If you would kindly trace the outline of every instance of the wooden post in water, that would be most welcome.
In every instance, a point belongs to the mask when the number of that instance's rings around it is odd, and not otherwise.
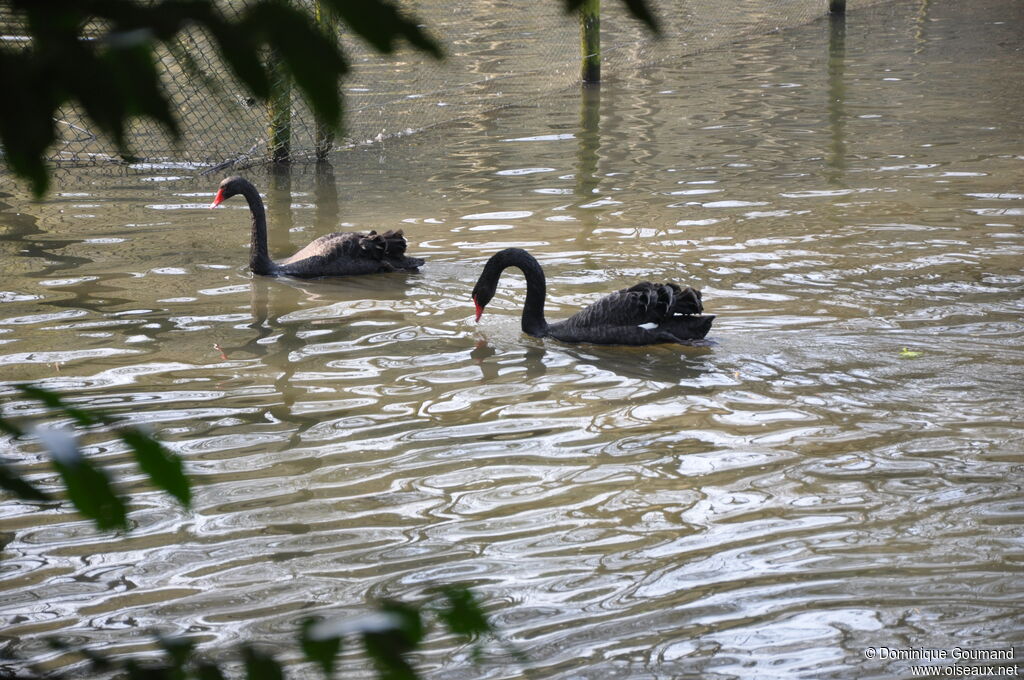
[[[268,145],[272,160],[276,163],[286,163],[290,161],[291,115],[291,77],[285,69],[282,60],[276,52],[272,52],[269,58],[269,69],[271,76],[271,91],[268,100]]]
[[[600,0],[583,0],[580,12],[581,46],[582,55],[581,78],[584,84],[599,83],[601,78],[600,21]]]
[[[334,145],[335,129],[317,117],[315,121],[315,154],[318,161],[326,160]],[[315,0],[314,7],[317,24],[327,35],[335,36],[337,28],[330,12],[325,10],[321,0]]]
[[[830,14],[836,15],[840,15],[845,14],[846,6],[846,0],[829,0],[829,10]]]
[[[845,125],[847,114],[845,108],[846,95],[845,90],[845,39],[846,35],[845,18],[844,14],[833,14],[829,16],[830,32],[828,59],[828,115],[831,138],[830,154],[826,162],[828,169],[826,173],[829,183],[842,186],[842,182],[847,166],[846,158]]]

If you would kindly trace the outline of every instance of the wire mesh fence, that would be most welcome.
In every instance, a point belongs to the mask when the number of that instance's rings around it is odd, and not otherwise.
[[[580,44],[577,18],[567,15],[560,0],[545,0],[525,3],[514,0],[401,0],[402,7],[417,16],[444,46],[447,57],[439,61],[406,47],[389,56],[380,55],[341,28],[339,38],[353,71],[342,84],[345,111],[344,133],[329,142],[335,147],[368,143],[410,134],[458,119],[472,118],[499,108],[531,103],[580,82]],[[275,134],[269,120],[282,112],[252,100],[232,78],[207,37],[200,30],[184,30],[159,59],[166,90],[177,111],[184,135],[175,145],[156,124],[137,120],[130,133],[133,159],[112,156],[113,144],[90,129],[89,121],[73,106],[65,106],[58,118],[60,134],[49,159],[62,164],[129,161],[137,164],[178,163],[215,168],[268,161],[288,145],[292,160],[312,159],[323,140],[312,114],[293,88],[284,108],[290,125]],[[656,38],[615,0],[605,0],[601,13],[602,72],[605,79],[630,77],[638,68],[708,50],[748,36],[786,29],[825,17],[829,0],[650,0],[650,4],[661,23],[662,37]],[[3,12],[0,31],[7,40],[23,39],[24,31],[9,12]],[[886,0],[849,0],[848,9],[854,10]],[[226,12],[237,11],[244,2],[226,2]],[[313,0],[294,0],[314,12]],[[287,83],[278,83],[278,92],[287,93]]]

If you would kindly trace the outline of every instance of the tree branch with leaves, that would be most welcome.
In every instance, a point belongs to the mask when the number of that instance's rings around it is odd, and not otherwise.
[[[57,114],[63,106],[78,105],[99,131],[108,137],[122,157],[131,158],[130,122],[136,118],[153,120],[175,140],[181,138],[181,123],[157,70],[157,51],[162,45],[173,52],[177,35],[187,28],[199,28],[209,36],[228,69],[252,98],[264,104],[270,98],[275,64],[266,55],[276,54],[285,73],[292,78],[320,123],[338,129],[343,116],[339,80],[351,69],[335,32],[323,28],[339,23],[382,54],[391,54],[403,43],[439,59],[444,51],[418,18],[408,15],[390,0],[320,0],[320,9],[330,14],[335,22],[318,22],[313,10],[285,0],[253,0],[236,14],[226,14],[213,0],[46,0],[0,0],[28,30],[21,40],[0,40],[0,89],[8,98],[0,110],[0,144],[5,162],[15,176],[27,181],[37,198],[47,193],[50,175],[45,156],[57,139]],[[621,0],[632,14],[656,31],[657,23],[644,0]],[[583,0],[561,0],[567,12],[577,12]]]

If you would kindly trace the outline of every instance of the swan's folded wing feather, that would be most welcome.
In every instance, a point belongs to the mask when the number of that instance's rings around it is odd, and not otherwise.
[[[385,232],[381,235],[384,245],[384,251],[387,257],[400,259],[404,257],[407,247],[407,243],[402,229],[398,230],[390,230]]]
[[[304,260],[310,260],[314,258],[320,258],[325,261],[340,257],[350,257],[357,256],[362,250],[360,243],[368,235],[357,232],[347,232],[345,233],[332,233],[319,237],[288,258],[281,261],[282,265],[292,264]]]
[[[368,233],[354,232],[342,232],[327,234],[316,239],[299,251],[281,263],[288,264],[315,257],[320,257],[327,261],[336,258],[366,258],[376,260],[390,258],[403,259],[407,248],[407,243],[401,230],[390,230],[382,234],[372,231]]]
[[[627,289],[623,289],[602,298],[566,320],[565,324],[580,328],[589,328],[613,326],[640,326],[646,324],[658,325],[674,315],[700,314],[703,310],[700,292],[690,287],[683,288],[673,283],[662,283],[641,282]]]

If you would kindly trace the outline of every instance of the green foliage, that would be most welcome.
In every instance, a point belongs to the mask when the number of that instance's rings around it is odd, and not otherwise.
[[[124,428],[119,433],[122,440],[131,450],[140,469],[147,474],[154,485],[176,498],[183,506],[188,507],[191,501],[191,490],[180,459],[165,448],[156,440],[137,428]]]
[[[114,669],[114,665],[108,661],[106,657],[101,654],[85,648],[76,648],[58,639],[50,639],[48,642],[49,646],[55,650],[66,653],[74,653],[82,656],[89,661],[93,671],[100,672],[106,672]]]
[[[416,648],[423,639],[424,625],[418,609],[398,602],[390,601],[382,604],[380,608],[382,613],[388,615],[392,625],[374,629],[370,629],[362,631],[362,641],[367,653],[373,661],[381,680],[413,680],[417,677],[414,670],[405,655]]]
[[[334,15],[374,47],[379,52],[387,54],[393,53],[400,38],[405,40],[418,49],[438,58],[442,58],[443,52],[440,46],[421,29],[418,21],[399,12],[396,5],[382,0],[321,0],[322,4]]]
[[[109,478],[103,470],[95,466],[79,455],[74,459],[64,461],[57,454],[53,458],[53,464],[60,474],[67,490],[68,498],[80,513],[93,521],[100,530],[128,529],[126,505],[114,491]]]
[[[380,605],[371,614],[351,619],[308,619],[302,624],[298,639],[305,660],[315,663],[327,678],[333,677],[336,669],[336,659],[342,648],[341,637],[352,637],[361,641],[363,650],[373,663],[379,680],[415,680],[419,677],[408,656],[420,646],[428,631],[430,613],[449,612],[435,617],[449,632],[465,639],[494,632],[470,590],[459,586],[446,586],[425,602],[417,605],[390,601]],[[58,640],[50,640],[51,646],[64,652],[77,654],[87,660],[94,672],[123,673],[130,679],[169,680],[222,680],[228,675],[224,670],[233,659],[229,658],[218,663],[198,655],[193,639],[158,637],[155,643],[164,654],[163,658],[143,661],[133,657],[114,659],[94,650],[78,648]],[[273,654],[252,644],[242,644],[238,650],[245,680],[286,680],[285,670]],[[457,620],[469,613],[473,623]]]
[[[326,676],[330,677],[334,670],[335,658],[340,651],[342,638],[354,638],[362,643],[362,648],[373,663],[381,680],[414,680],[418,676],[408,654],[419,648],[433,624],[439,623],[450,633],[471,641],[495,632],[470,589],[460,586],[445,586],[432,593],[427,601],[419,605],[390,601],[380,604],[373,613],[357,618],[308,620],[303,623],[300,640],[307,660],[317,663]],[[480,654],[474,652],[474,659],[479,660]]]
[[[282,667],[270,654],[257,649],[250,645],[243,645],[242,652],[247,680],[284,680],[284,672]]]
[[[279,56],[281,66],[299,87],[320,124],[338,130],[343,116],[339,80],[350,69],[334,32],[324,31],[311,13],[284,0],[251,0],[238,15],[228,16],[211,0],[8,0],[15,17],[24,20],[30,41],[4,41],[0,46],[0,91],[8,96],[0,111],[0,144],[5,162],[15,175],[28,181],[37,198],[46,192],[50,179],[44,156],[57,138],[57,111],[67,103],[78,104],[100,132],[108,136],[122,157],[132,159],[127,127],[134,118],[150,119],[160,125],[173,139],[179,139],[181,131],[176,111],[162,86],[157,69],[157,47],[163,45],[189,69],[191,61],[176,39],[183,29],[195,27],[208,34],[228,68],[252,97],[264,103],[270,98],[274,65],[266,57],[270,52]],[[355,34],[383,53],[392,53],[402,40],[435,58],[442,58],[442,48],[416,18],[403,13],[392,0],[320,0],[322,6]],[[657,21],[643,0],[621,0],[634,16],[657,32]],[[562,0],[567,11],[576,12],[584,0]]]
[[[0,488],[10,492],[20,499],[31,501],[44,501],[51,500],[49,496],[21,478],[16,472],[1,464],[0,465]]]
[[[647,4],[646,0],[621,0],[633,17],[643,22],[650,29],[657,34],[660,30],[657,19],[651,11]],[[586,0],[563,0],[567,13],[573,13],[578,12]]]
[[[217,665],[207,661],[199,661],[196,666],[196,670],[194,676],[199,680],[224,680],[225,677]]]
[[[192,639],[182,638],[159,637],[158,640],[162,648],[168,655],[170,662],[171,677],[177,680],[183,680],[186,676],[184,670],[194,655],[196,643]]]
[[[312,661],[319,665],[325,676],[330,677],[333,671],[337,656],[342,648],[342,640],[340,636],[321,638],[313,637],[312,628],[318,623],[318,619],[310,618],[302,622],[300,632],[300,644],[304,654],[308,660]]]
[[[254,0],[236,16],[228,17],[211,0],[163,0],[149,3],[120,0],[10,0],[13,11],[25,20],[32,41],[25,43],[5,43],[0,49],[0,90],[10,94],[11,101],[0,109],[0,138],[7,164],[16,175],[28,180],[38,197],[47,190],[49,175],[43,159],[56,138],[56,112],[64,103],[78,103],[100,131],[109,137],[122,157],[131,157],[127,128],[135,117],[153,119],[174,139],[181,137],[177,114],[161,85],[157,68],[156,47],[164,43],[173,53],[175,36],[186,27],[196,27],[208,34],[234,76],[257,99],[265,102],[271,93],[271,70],[263,57],[268,49],[276,51],[321,122],[337,127],[341,119],[339,79],[349,69],[335,37],[322,31],[309,13],[283,0]],[[387,0],[323,0],[362,38],[390,52],[401,38],[437,57],[441,47],[412,20],[403,16]],[[89,32],[104,27],[96,40]]]
[[[418,676],[408,656],[423,643],[431,618],[444,626],[448,632],[475,642],[494,631],[472,592],[462,586],[445,586],[438,589],[425,604],[415,605],[393,601],[382,603],[374,613],[354,619],[308,619],[303,622],[296,639],[305,659],[317,665],[327,678],[332,678],[345,637],[357,638],[382,680],[415,680]],[[33,433],[51,453],[53,465],[63,479],[70,502],[102,530],[127,529],[126,505],[114,490],[107,473],[84,458],[70,430],[34,428]],[[54,392],[36,386],[22,385],[16,387],[22,396],[41,402],[56,414],[73,421],[80,428],[113,427],[154,484],[176,497],[186,508],[190,501],[190,490],[179,459],[149,435],[134,427],[119,427],[119,419],[102,411],[72,406]],[[158,637],[156,642],[167,658],[154,662],[134,658],[112,659],[99,652],[51,639],[52,648],[84,657],[96,673],[120,672],[130,680],[222,680],[226,676],[220,665],[197,655],[195,642],[189,639]],[[285,680],[284,668],[271,654],[247,643],[240,650],[246,680]],[[48,496],[20,478],[12,469],[0,463],[0,486],[27,501],[49,500]],[[28,437],[23,427],[0,415],[0,429],[14,437]],[[480,659],[479,643],[474,652],[474,659]]]
[[[443,586],[440,590],[445,598],[437,612],[439,619],[444,622],[451,631],[469,637],[474,637],[490,632],[490,626],[482,609],[470,591],[466,589],[452,586]]]
[[[104,422],[104,416],[97,414],[92,414],[88,412],[66,404],[57,393],[32,385],[24,384],[16,387],[23,395],[40,401],[45,405],[75,420],[77,424],[83,427],[87,427]]]
[[[83,457],[72,432],[61,428],[51,429],[35,428],[34,435],[50,452],[54,469],[60,474],[69,500],[76,509],[102,530],[128,529],[126,503],[116,492],[107,472]],[[111,427],[131,452],[139,466],[155,486],[173,496],[185,507],[190,507],[191,491],[180,459],[148,434],[135,427],[121,425],[119,419],[99,410],[85,410],[68,404],[56,393],[36,386],[20,384],[17,388],[23,396],[39,401],[57,414],[70,419],[81,428]],[[0,463],[0,486],[22,500],[35,501],[50,500],[49,496],[22,478],[9,466]],[[7,418],[0,416],[0,429],[16,438],[33,436]]]

